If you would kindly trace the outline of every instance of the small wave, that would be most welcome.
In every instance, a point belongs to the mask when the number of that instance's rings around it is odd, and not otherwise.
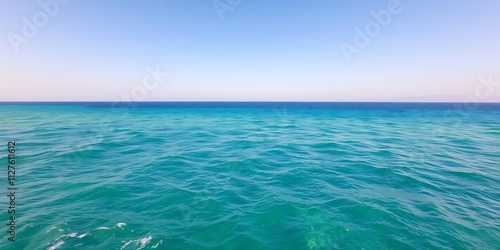
[[[72,238],[77,236],[77,233],[69,233],[71,234],[67,234],[66,236],[71,237],[72,237]]]
[[[47,250],[54,250],[58,248],[59,247],[64,244],[64,241],[60,241],[58,242],[53,246],[52,246]]]
[[[82,234],[76,237],[79,238],[80,238],[80,239],[88,235],[88,233],[83,233],[85,234]]]
[[[120,249],[121,250],[125,249],[128,245],[133,244],[135,245],[133,246],[139,246],[138,250],[141,249],[142,249],[151,241],[152,237],[153,236],[149,236],[136,240],[131,240],[125,243]]]
[[[161,244],[163,243],[163,240],[160,240],[160,241],[155,244],[155,245],[151,247],[152,249],[156,248]]]

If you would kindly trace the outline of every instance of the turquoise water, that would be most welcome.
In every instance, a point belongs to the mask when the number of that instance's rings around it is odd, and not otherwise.
[[[0,139],[4,149],[2,154],[0,219],[3,223],[0,249],[412,249],[500,249],[500,105],[468,110],[436,105],[394,106],[381,105],[314,107],[289,104],[277,104],[259,107],[230,107],[176,107],[109,108],[105,103],[94,106],[76,105],[0,105]],[[8,140],[16,140],[17,173],[16,180],[16,243],[7,240],[8,208],[6,171],[7,145]]]

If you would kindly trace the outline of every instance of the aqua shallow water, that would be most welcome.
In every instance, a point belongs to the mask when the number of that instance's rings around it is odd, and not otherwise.
[[[257,107],[215,106],[209,108],[169,106],[113,109],[107,104],[92,105],[0,105],[0,139],[4,149],[0,161],[7,162],[6,141],[15,140],[17,144],[16,243],[7,241],[7,226],[2,230],[0,249],[410,249],[500,249],[500,104],[468,110],[441,106],[385,106],[381,104],[364,106],[304,106],[282,103]],[[2,196],[0,207],[2,224],[8,223],[6,164],[2,164],[0,189]]]

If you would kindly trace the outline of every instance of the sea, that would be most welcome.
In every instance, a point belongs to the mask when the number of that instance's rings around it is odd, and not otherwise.
[[[0,242],[0,249],[239,249],[500,249],[500,103],[316,103],[278,102],[153,102],[131,103],[91,102],[2,102],[0,106]]]

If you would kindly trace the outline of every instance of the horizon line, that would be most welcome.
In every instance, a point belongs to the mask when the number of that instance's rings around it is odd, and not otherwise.
[[[439,103],[446,104],[463,104],[467,103],[488,104],[500,104],[500,101],[484,102],[470,102],[462,101],[458,102],[454,101],[0,101],[0,104],[7,104],[14,103],[18,104],[29,103],[76,103],[74,104],[83,103],[396,103],[407,104],[412,103],[419,104],[417,103],[439,104]]]

